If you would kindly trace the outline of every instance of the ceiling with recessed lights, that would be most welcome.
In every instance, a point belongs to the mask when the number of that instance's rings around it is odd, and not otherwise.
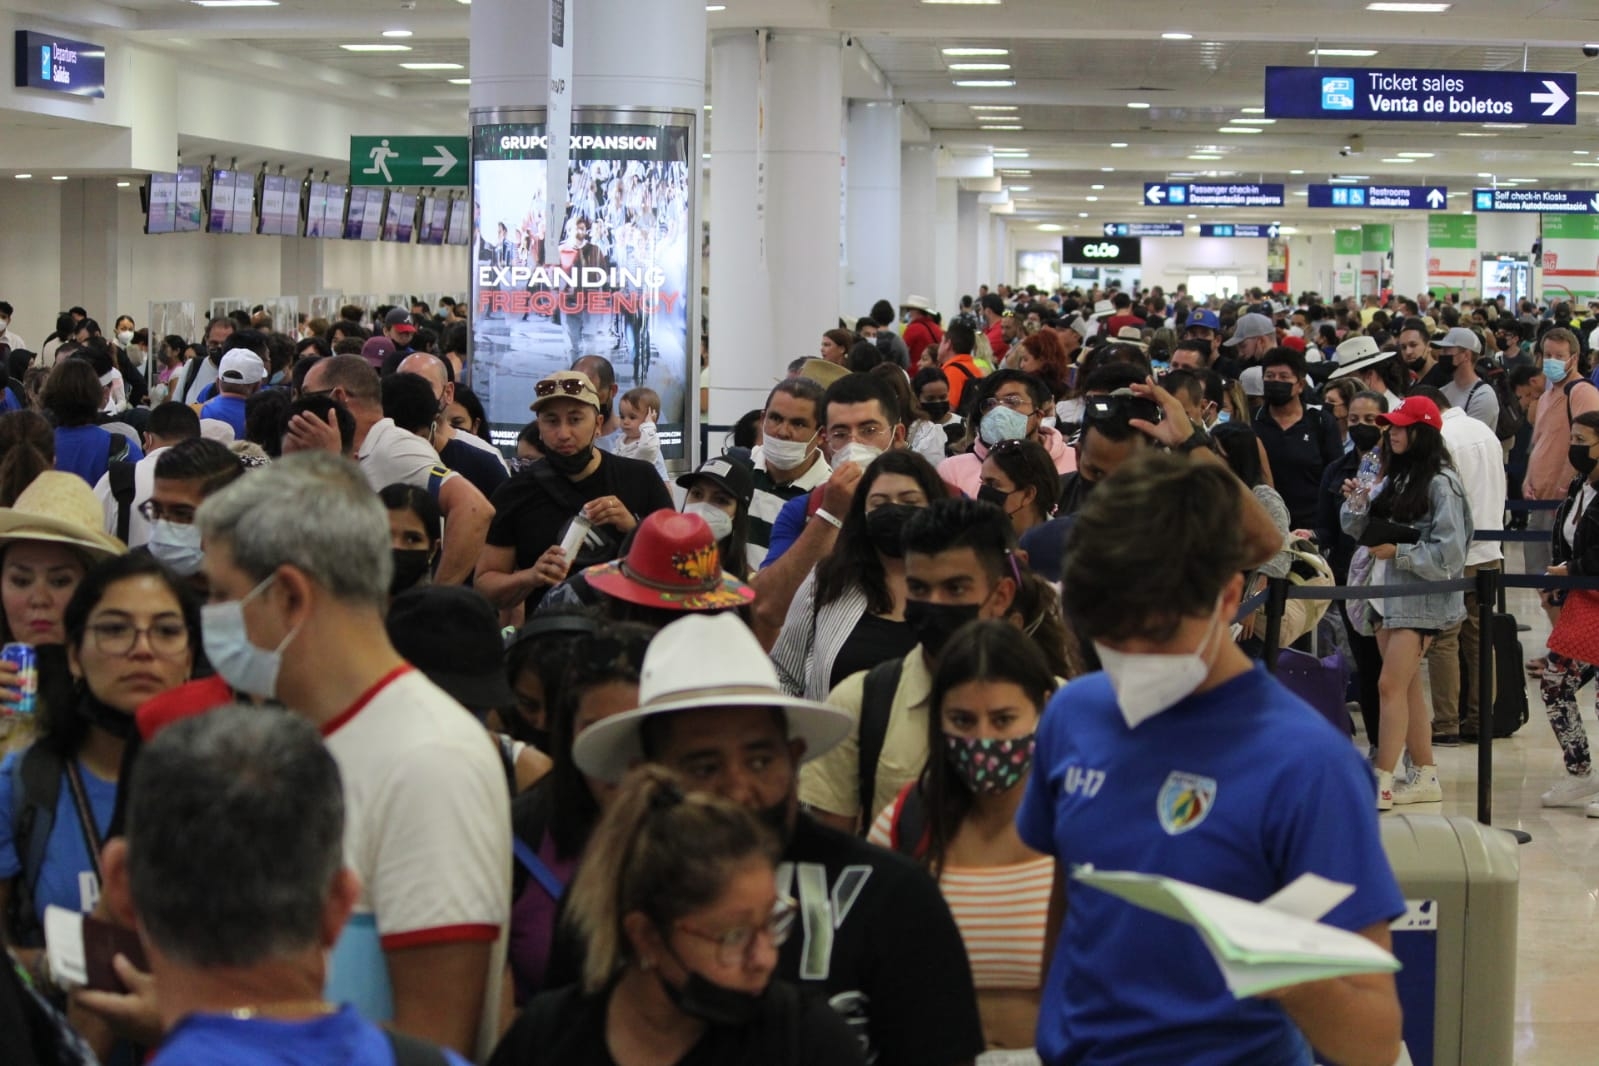
[[[1463,207],[1472,186],[1520,180],[1556,187],[1599,187],[1599,59],[1584,55],[1582,41],[1599,41],[1599,0],[1455,0],[1451,3],[1374,3],[1364,0],[1239,0],[1224,7],[1192,0],[1140,0],[1135,9],[1080,0],[1001,0],[987,3],[890,0],[717,0],[707,17],[712,32],[766,25],[830,31],[849,36],[879,65],[900,99],[931,127],[934,142],[955,153],[1010,150],[995,162],[1016,206],[1015,223],[1083,226],[1082,212],[1098,219],[1171,218],[1172,212],[1142,204],[1144,181],[1196,179],[1284,182],[1293,190],[1346,175],[1402,184],[1446,184]],[[106,26],[194,61],[258,71],[262,77],[319,79],[319,92],[404,106],[442,130],[464,124],[470,67],[467,5],[455,0],[282,0],[271,6],[201,6],[191,0],[0,0],[0,7],[60,19],[67,4],[76,23]],[[1270,120],[1261,109],[1266,65],[1326,65],[1575,72],[1579,84],[1577,127]],[[1332,225],[1335,213],[1311,211],[1292,195],[1277,219],[1305,226]],[[1199,220],[1246,219],[1247,211],[1200,211]],[[1358,142],[1358,155],[1339,151]]]

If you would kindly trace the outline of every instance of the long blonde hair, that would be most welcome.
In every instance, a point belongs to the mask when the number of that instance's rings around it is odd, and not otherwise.
[[[586,943],[583,984],[588,993],[600,992],[632,960],[632,950],[622,924],[629,913],[641,912],[664,934],[675,921],[718,900],[734,870],[752,860],[776,863],[781,850],[777,838],[751,811],[711,793],[689,793],[680,776],[660,766],[644,765],[631,771],[594,831],[570,890],[566,919]]]

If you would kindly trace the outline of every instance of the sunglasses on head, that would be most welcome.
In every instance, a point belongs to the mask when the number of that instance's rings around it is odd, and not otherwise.
[[[537,383],[535,387],[536,397],[545,397],[553,395],[558,390],[568,396],[579,397],[591,388],[588,382],[574,379],[547,379]]]

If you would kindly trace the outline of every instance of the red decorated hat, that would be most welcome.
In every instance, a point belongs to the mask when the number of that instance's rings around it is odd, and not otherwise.
[[[583,576],[588,585],[601,593],[630,603],[688,612],[735,608],[753,602],[755,590],[721,569],[719,550],[709,525],[698,515],[659,510],[645,518],[638,528],[629,551],[623,559],[585,569]]]

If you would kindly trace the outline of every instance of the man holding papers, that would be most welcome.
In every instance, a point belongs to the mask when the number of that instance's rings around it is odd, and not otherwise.
[[[1022,839],[1080,876],[1055,907],[1064,906],[1041,1007],[1037,1047],[1047,1065],[1177,1063],[1187,1066],[1311,1066],[1313,1046],[1323,1061],[1349,1066],[1393,1066],[1400,1053],[1401,1014],[1391,970],[1389,925],[1406,907],[1379,841],[1372,775],[1347,738],[1243,655],[1229,634],[1247,571],[1266,561],[1247,545],[1238,521],[1244,486],[1200,449],[1191,457],[1156,454],[1133,461],[1104,482],[1080,511],[1063,566],[1064,606],[1097,651],[1105,671],[1076,680],[1056,694],[1037,733],[1035,767],[1017,820]],[[1268,901],[1271,912],[1255,923],[1246,908]],[[1335,930],[1366,938],[1366,948],[1349,944]]]

